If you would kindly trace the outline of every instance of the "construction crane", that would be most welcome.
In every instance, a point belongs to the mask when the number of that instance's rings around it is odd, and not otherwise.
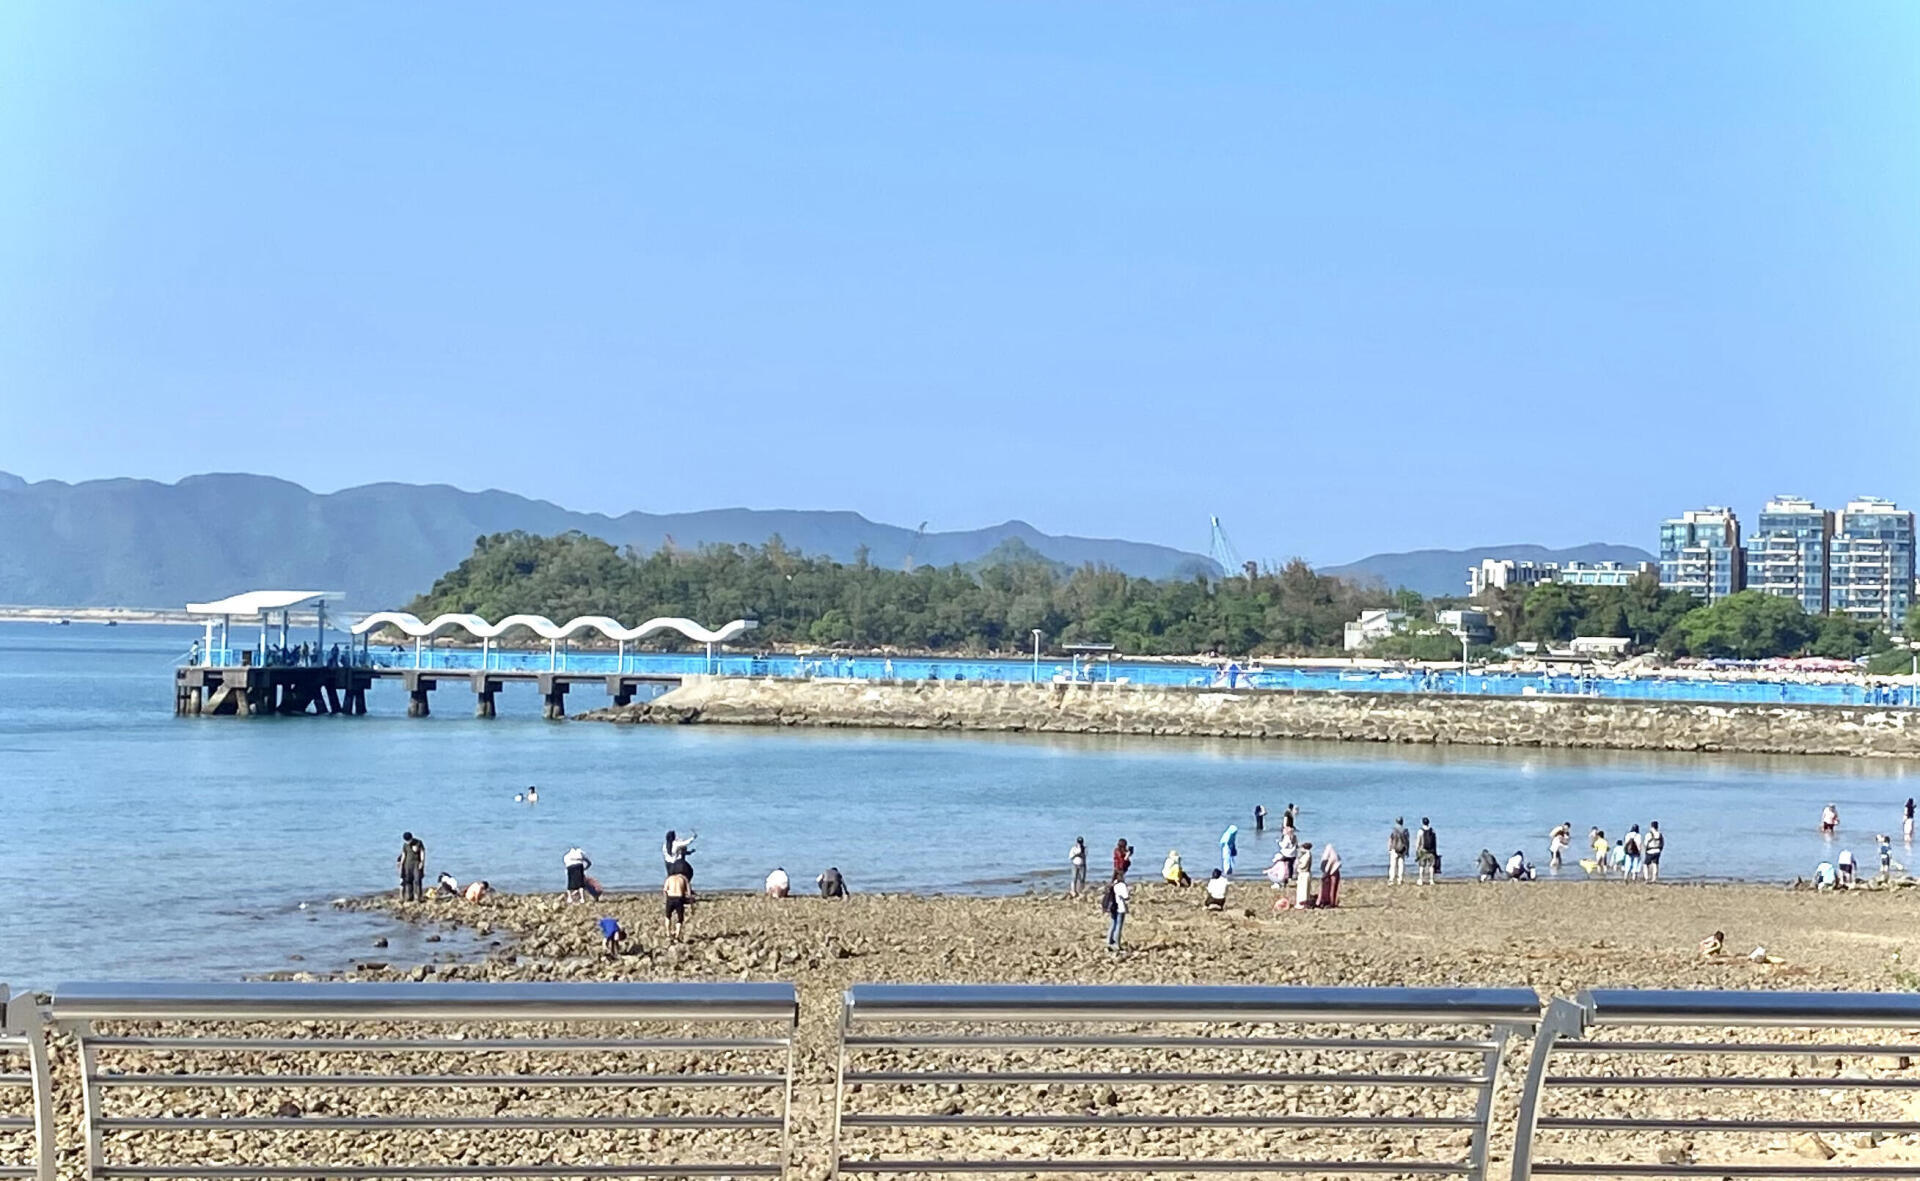
[[[912,573],[915,567],[915,560],[918,547],[927,529],[929,522],[924,520],[919,525],[912,540],[909,545],[902,569],[907,573]]]
[[[1224,577],[1240,576],[1244,571],[1242,559],[1225,530],[1218,516],[1211,516],[1210,556],[1221,569]]]

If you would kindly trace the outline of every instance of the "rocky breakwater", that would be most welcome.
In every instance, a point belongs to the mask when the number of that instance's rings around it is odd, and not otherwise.
[[[1920,711],[1898,708],[1623,701],[1565,697],[1496,697],[1390,693],[1241,691],[1124,685],[1036,685],[941,681],[883,682],[695,677],[652,702],[585,713],[582,720],[640,723],[705,723],[1256,738],[1645,750],[1920,757]]]

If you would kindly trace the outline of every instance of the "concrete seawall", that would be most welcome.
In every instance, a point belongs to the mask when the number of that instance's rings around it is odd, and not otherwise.
[[[584,714],[582,720],[642,723],[698,723],[1329,740],[1404,743],[1867,756],[1920,758],[1920,710],[1877,707],[1747,705],[1343,692],[1242,692],[1146,686],[1071,686],[949,682],[867,682],[696,677],[652,702]]]

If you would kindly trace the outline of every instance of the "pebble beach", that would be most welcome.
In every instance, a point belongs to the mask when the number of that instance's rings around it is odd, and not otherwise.
[[[801,998],[792,1164],[798,1178],[829,1176],[838,1002],[843,989],[856,982],[1206,983],[1523,986],[1557,997],[1595,986],[1890,990],[1911,988],[1906,946],[1920,928],[1920,890],[1898,887],[1831,893],[1764,885],[1444,882],[1431,888],[1350,879],[1340,909],[1276,913],[1265,881],[1236,884],[1224,914],[1203,911],[1201,889],[1149,884],[1136,889],[1123,954],[1109,954],[1096,898],[860,895],[844,900],[725,895],[700,900],[681,944],[666,940],[656,895],[609,895],[592,904],[568,904],[557,895],[497,895],[480,905],[451,900],[402,905],[386,895],[345,901],[349,909],[389,914],[432,935],[460,931],[485,951],[428,963],[386,962],[379,947],[338,977],[359,980],[764,980],[796,983]],[[257,1145],[228,1138],[216,1146],[245,1160],[268,1160],[290,1151],[325,1160],[373,1159],[416,1151],[458,1162],[498,1147],[460,1133],[414,1131],[337,1142],[319,1134]],[[1762,1146],[1756,1159],[1795,1160],[1817,1150],[1840,1163],[1920,1159],[1920,1136],[1828,1136],[1815,1149],[1784,1134]],[[1079,1096],[1036,1088],[1018,1101],[1039,1110],[1065,1102],[1124,1111],[1135,1097],[1095,1091]],[[77,1174],[78,1114],[71,1087],[62,1087],[62,1175]],[[1068,1156],[1088,1150],[1072,1131],[1028,1134],[1013,1150]],[[1177,1151],[1274,1152],[1270,1131],[1202,1144],[1182,1139]],[[1506,1062],[1499,1123],[1510,1141],[1513,1101],[1528,1046],[1522,1041]],[[597,1160],[620,1132],[585,1132],[557,1149],[561,1159]],[[1904,1089],[1867,1095],[1862,1116],[1911,1119]],[[596,922],[611,914],[633,934],[625,955],[605,956]],[[1157,1131],[1127,1133],[1126,1152],[1145,1155],[1177,1150]],[[1810,1097],[1800,1092],[1751,1099],[1769,1114],[1799,1114]],[[171,1114],[189,1110],[193,1097],[162,1089],[139,1111]],[[1905,1057],[1873,1058],[1874,1073],[1920,1079]],[[1659,1140],[1641,1146],[1648,1159],[1707,1147]],[[1724,930],[1729,954],[1706,959],[1697,941]],[[55,1038],[55,1072],[71,1081],[72,1050]],[[1417,1091],[1394,1101],[1437,1113],[1440,1098]],[[324,1091],[277,1112],[329,1110]],[[409,1111],[411,1100],[399,1093],[373,1102]],[[1495,1137],[1493,1176],[1512,1146]],[[1192,1109],[1231,1112],[1238,1099]],[[327,978],[327,974],[292,970],[279,978]],[[1766,947],[1770,963],[1747,958],[1755,946]]]

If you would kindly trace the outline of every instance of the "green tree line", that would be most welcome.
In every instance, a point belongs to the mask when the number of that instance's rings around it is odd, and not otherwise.
[[[1324,654],[1342,649],[1344,625],[1366,608],[1391,607],[1430,620],[1432,605],[1409,591],[1388,592],[1317,573],[1300,559],[1266,571],[1251,565],[1234,577],[1155,581],[1092,566],[1066,570],[1015,542],[976,564],[904,571],[803,555],[772,537],[764,546],[728,545],[640,554],[576,532],[547,538],[518,532],[479,537],[472,553],[409,607],[417,615],[468,611],[494,620],[521,611],[561,619],[599,613],[633,623],[654,616],[679,614],[713,626],[735,618],[758,619],[757,642],[986,652],[1025,650],[1036,628],[1050,647],[1100,642],[1137,655],[1235,654],[1276,655]],[[1792,600],[1743,593],[1707,607],[1648,578],[1622,589],[1548,585],[1497,591],[1485,600],[1500,646],[1522,639],[1558,644],[1578,636],[1627,636],[1638,646],[1680,655],[1759,657],[1807,652],[1846,658],[1887,648],[1885,634],[1836,617],[1807,617]],[[1382,654],[1445,659],[1457,655],[1457,641],[1443,634],[1386,646]]]

